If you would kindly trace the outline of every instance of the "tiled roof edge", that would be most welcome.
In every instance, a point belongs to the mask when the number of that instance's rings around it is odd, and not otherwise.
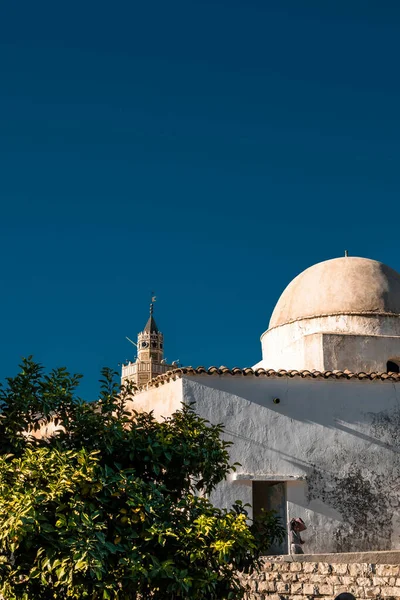
[[[288,370],[282,369],[278,370],[259,368],[241,368],[235,367],[231,369],[224,366],[218,367],[212,366],[208,368],[201,366],[196,368],[190,367],[180,367],[160,375],[154,378],[148,383],[140,388],[139,392],[154,387],[158,387],[172,380],[182,378],[182,376],[196,376],[200,375],[217,376],[228,376],[241,377],[245,376],[275,378],[329,379],[338,379],[368,381],[383,381],[400,382],[400,373],[373,372],[369,373],[362,372],[356,373],[346,370],[321,371],[313,370]]]

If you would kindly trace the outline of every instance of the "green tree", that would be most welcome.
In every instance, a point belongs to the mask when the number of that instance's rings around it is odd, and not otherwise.
[[[61,368],[48,374],[30,358],[23,361],[20,372],[0,390],[0,592],[6,599],[39,600],[78,598],[101,599],[222,599],[243,597],[243,590],[238,577],[239,572],[250,572],[259,566],[262,553],[283,531],[275,516],[267,513],[261,523],[248,525],[245,507],[238,503],[228,510],[215,508],[206,497],[233,468],[229,461],[229,443],[221,439],[222,426],[211,424],[198,416],[191,406],[184,406],[169,418],[159,422],[149,413],[127,413],[126,404],[133,390],[115,384],[115,373],[104,368],[99,403],[84,403],[76,396],[79,377]],[[62,427],[50,437],[33,435],[51,422]]]

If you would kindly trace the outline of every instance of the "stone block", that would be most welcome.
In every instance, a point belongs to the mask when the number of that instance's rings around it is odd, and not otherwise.
[[[291,587],[290,588],[291,594],[300,594],[302,593],[303,585],[302,583],[292,583]]]
[[[250,591],[254,592],[257,591],[259,583],[255,580],[252,580],[248,582],[247,587]]]
[[[347,585],[343,585],[343,584],[338,586],[334,586],[334,595],[336,596],[339,594],[343,592],[349,592],[353,594],[357,599],[362,598],[364,598],[364,588],[360,587],[355,584]]]
[[[298,562],[294,562],[290,563],[290,571],[293,572],[298,572],[302,571],[302,563]]]
[[[290,570],[290,564],[292,563],[284,562],[278,562],[273,564],[273,569],[274,571],[278,571],[281,573],[286,572]]]
[[[376,565],[376,575],[379,576],[396,576],[400,575],[400,566],[398,565]]]
[[[390,578],[388,577],[382,577],[373,576],[372,578],[372,582],[374,586],[389,586],[389,582]]]
[[[303,573],[312,573],[317,572],[318,568],[318,563],[312,562],[309,563],[307,562],[303,563],[302,564],[302,569]]]
[[[310,596],[318,595],[318,587],[311,584],[304,584],[303,587],[303,594],[306,595],[312,595]]]
[[[348,573],[348,566],[347,564],[343,564],[339,563],[337,564],[332,564],[332,573],[339,575],[344,575]]]
[[[321,574],[328,575],[332,573],[332,566],[328,563],[322,562],[318,564],[318,572]]]
[[[297,573],[293,573],[289,572],[290,573],[283,573],[280,578],[281,581],[286,582],[291,582],[289,583],[295,582],[298,580],[298,576]]]
[[[321,584],[323,585],[319,585],[319,594],[322,595],[329,595],[329,596],[334,594],[334,587],[333,585]]]
[[[358,563],[354,564],[349,564],[348,569],[349,575],[356,576],[356,577],[364,575],[368,572],[368,565],[365,563]]]
[[[366,599],[367,598],[377,598],[380,594],[380,587],[375,587],[377,586],[373,587],[365,587],[364,590]]]
[[[381,587],[381,596],[386,597],[390,596],[391,597],[400,597],[400,587]]]
[[[261,593],[265,591],[267,591],[267,587],[269,583],[270,582],[260,581],[258,584],[258,592]]]
[[[325,577],[327,585],[328,584],[334,585],[338,585],[341,584],[341,577],[337,575],[329,575]]]
[[[322,583],[323,584],[327,583],[327,581],[326,581],[328,576],[319,574],[311,574],[308,578],[309,583],[318,584]]]
[[[258,592],[262,593],[265,592],[276,592],[276,586],[275,582],[271,581],[266,581],[262,582],[259,582],[258,587]]]
[[[345,576],[341,576],[340,579],[342,584],[345,585],[355,585],[356,579],[356,578],[352,576],[347,575]]]
[[[334,589],[334,594],[337,595],[343,592],[347,592],[350,591],[349,586],[346,586],[342,584],[337,586],[335,584]]]
[[[278,582],[276,584],[276,591],[279,593],[284,593],[282,594],[289,592],[290,588],[290,583]]]
[[[356,582],[357,585],[363,587],[367,587],[371,585],[371,579],[367,577],[357,577]]]

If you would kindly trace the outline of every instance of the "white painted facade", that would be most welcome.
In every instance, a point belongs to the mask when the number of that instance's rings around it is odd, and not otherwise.
[[[332,377],[331,370],[362,372],[387,372],[388,366],[398,372],[400,363],[400,275],[380,263],[364,259],[346,258],[325,262],[310,268],[293,281],[282,295],[273,314],[269,329],[261,337],[263,358],[255,368],[329,371],[314,378],[298,374],[219,374],[179,373],[161,377],[158,386],[150,385],[135,396],[134,408],[154,411],[158,418],[172,414],[183,403],[195,402],[196,411],[211,422],[224,424],[226,438],[233,442],[230,452],[232,462],[242,463],[236,473],[219,485],[211,498],[220,507],[231,505],[237,499],[255,506],[278,485],[284,492],[284,501],[279,508],[284,520],[300,516],[309,526],[304,535],[306,553],[400,549],[400,375],[389,380],[353,377],[349,379]]]
[[[322,316],[303,319],[269,329],[261,337],[263,359],[255,367],[271,368],[277,370],[281,369],[314,370],[349,370],[353,372],[385,372],[388,359],[400,363],[400,317],[380,316],[347,315]]]
[[[309,526],[304,535],[306,553],[320,553],[342,551],[400,549],[400,385],[389,382],[351,380],[247,377],[225,375],[215,376],[203,375],[183,377],[139,394],[134,408],[146,410],[156,409],[158,415],[168,416],[184,402],[195,402],[196,411],[213,423],[224,422],[225,437],[233,442],[230,452],[232,461],[242,463],[235,474],[219,485],[211,498],[218,506],[229,506],[237,499],[253,504],[252,481],[285,481],[288,519],[300,516]]]

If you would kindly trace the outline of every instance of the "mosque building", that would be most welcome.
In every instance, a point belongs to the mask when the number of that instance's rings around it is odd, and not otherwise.
[[[184,403],[195,402],[196,411],[211,422],[225,424],[225,437],[233,442],[230,450],[232,463],[239,462],[241,466],[212,492],[211,500],[219,507],[229,506],[237,499],[252,505],[252,516],[257,516],[262,508],[276,510],[285,524],[293,517],[301,517],[308,526],[303,535],[306,553],[317,553],[400,549],[400,274],[376,260],[346,256],[316,264],[297,276],[283,292],[271,317],[268,328],[261,336],[262,360],[251,368],[179,368],[163,363],[163,340],[151,315],[144,331],[139,334],[137,361],[123,367],[122,380],[131,379],[140,387],[134,398],[135,410],[153,410],[156,416],[169,416]],[[272,554],[288,553],[288,539],[270,550]]]

